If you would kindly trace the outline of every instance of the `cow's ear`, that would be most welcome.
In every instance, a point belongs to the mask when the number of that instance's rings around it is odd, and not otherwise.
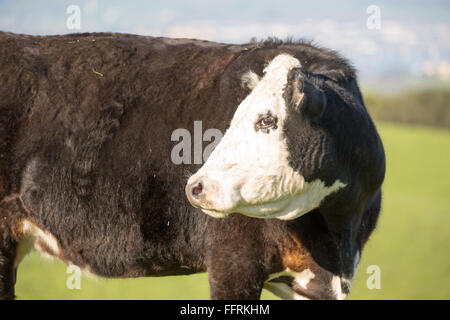
[[[250,70],[243,74],[243,75],[241,78],[241,85],[243,88],[247,88],[251,90],[251,91],[257,86],[260,81],[260,79],[259,75],[254,72]]]
[[[306,79],[303,75],[301,69],[292,69],[288,76],[288,83],[285,90],[284,96],[286,100],[294,109],[311,118],[316,118],[321,116],[326,106],[326,97],[323,91],[318,88]]]

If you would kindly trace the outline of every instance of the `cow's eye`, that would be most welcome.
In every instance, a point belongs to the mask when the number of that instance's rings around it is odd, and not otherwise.
[[[277,118],[268,113],[268,114],[261,116],[258,120],[255,125],[255,128],[258,132],[258,130],[262,130],[263,132],[268,133],[270,128],[276,129],[277,127]]]

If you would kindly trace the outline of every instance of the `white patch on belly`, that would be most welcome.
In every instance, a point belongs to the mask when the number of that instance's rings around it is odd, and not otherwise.
[[[282,299],[287,300],[310,300],[310,299],[306,297],[296,293],[293,289],[286,284],[282,283],[267,282],[264,284],[264,288]]]
[[[18,245],[14,262],[14,269],[18,266],[25,257],[33,248],[39,252],[43,257],[51,260],[55,258],[66,264],[76,266],[72,261],[63,259],[60,246],[56,238],[49,232],[40,228],[30,221],[26,219],[23,219],[19,230],[23,235],[21,240]],[[93,272],[89,266],[86,266],[80,269],[84,275],[91,279],[97,280],[98,276]]]
[[[294,300],[310,300],[310,299],[297,293],[288,285],[284,283],[270,282],[271,280],[285,276],[292,277],[294,282],[301,287],[306,290],[310,281],[316,276],[310,269],[306,269],[301,272],[296,272],[291,270],[289,268],[277,273],[271,274],[267,280],[264,285],[265,289],[269,290],[269,291],[283,299]]]
[[[269,275],[268,281],[281,277],[286,276],[294,278],[294,282],[295,282],[299,285],[305,289],[307,289],[307,286],[310,281],[315,277],[315,275],[310,269],[306,269],[300,272],[296,272],[291,270],[287,267],[286,269],[280,272]]]
[[[60,247],[56,238],[49,232],[41,229],[32,222],[26,219],[24,219],[21,223],[20,229],[19,229],[23,236],[22,240],[20,241],[18,246],[15,260],[14,265],[16,267],[26,255],[30,252],[33,247],[42,254],[47,257],[55,257],[59,256],[60,252]]]
[[[264,288],[280,298],[290,300],[310,300],[310,298],[294,291],[288,284],[279,282],[272,282],[272,280],[285,276],[292,277],[295,284],[301,287],[305,290],[305,294],[311,294],[311,296],[316,296],[313,291],[317,291],[317,284],[315,284],[316,289],[309,285],[312,280],[316,278],[316,276],[310,269],[306,269],[301,272],[294,272],[288,268],[280,272],[269,275],[269,276],[264,285]],[[348,297],[342,290],[341,282],[350,282],[350,280],[333,275],[331,279],[321,284],[322,289],[327,291],[331,290],[332,294],[331,299],[344,300]],[[318,281],[322,281],[319,277]]]

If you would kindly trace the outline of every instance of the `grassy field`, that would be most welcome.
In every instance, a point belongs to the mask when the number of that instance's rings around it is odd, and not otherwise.
[[[441,129],[384,124],[377,125],[384,142],[387,155],[387,176],[384,186],[384,202],[381,217],[377,228],[363,253],[350,297],[352,299],[450,299],[450,131]],[[47,262],[33,252],[20,266],[16,293],[20,299],[209,299],[209,290],[206,274],[188,276],[123,280],[94,279],[83,276],[80,290],[70,290],[66,288],[66,266],[58,262]],[[365,284],[369,275],[365,272],[370,265],[378,265],[381,270],[381,289],[369,290]],[[262,299],[275,299],[270,293],[264,291]]]

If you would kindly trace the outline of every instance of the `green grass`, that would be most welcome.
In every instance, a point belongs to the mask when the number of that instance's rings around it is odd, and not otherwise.
[[[384,199],[382,211],[378,226],[363,252],[361,262],[353,284],[350,299],[450,299],[450,131],[440,129],[384,124],[379,124],[379,130],[385,145],[387,157],[387,172],[384,188]],[[21,299],[209,299],[209,288],[206,274],[174,277],[131,279],[122,280],[94,279],[82,275],[81,290],[70,290],[66,288],[66,266],[59,262],[47,262],[33,252],[20,266],[16,291],[17,296]],[[381,270],[381,289],[369,290],[366,285],[367,277],[366,270],[369,265],[378,265]],[[264,291],[262,299],[272,299],[276,297]]]

